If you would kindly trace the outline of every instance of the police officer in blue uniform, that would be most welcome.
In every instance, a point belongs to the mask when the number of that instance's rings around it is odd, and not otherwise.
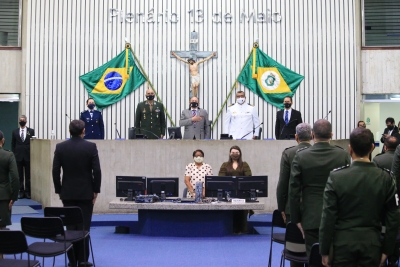
[[[100,111],[94,110],[95,106],[95,102],[92,98],[88,98],[86,102],[87,104],[88,110],[81,112],[80,119],[81,120],[85,122],[85,134],[84,139],[104,139],[104,127],[102,115]]]

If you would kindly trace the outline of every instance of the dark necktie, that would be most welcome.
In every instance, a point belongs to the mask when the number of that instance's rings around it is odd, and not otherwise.
[[[24,130],[21,130],[21,139],[23,143],[24,141]]]
[[[285,111],[285,118],[284,118],[286,126],[288,123],[288,111]]]

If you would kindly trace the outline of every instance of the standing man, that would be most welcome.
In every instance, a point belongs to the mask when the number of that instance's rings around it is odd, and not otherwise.
[[[99,139],[103,140],[104,138],[104,126],[103,119],[102,115],[100,111],[94,110],[95,106],[95,102],[93,98],[88,98],[86,102],[87,104],[88,110],[81,112],[80,119],[81,120],[85,122],[85,134],[84,139]]]
[[[208,112],[204,109],[199,109],[199,101],[197,97],[192,97],[190,100],[190,108],[182,111],[181,117],[179,122],[179,126],[185,126],[183,139],[210,139],[210,128],[208,116]]]
[[[77,206],[81,208],[83,215],[84,229],[88,231],[90,230],[91,219],[94,205],[101,187],[101,171],[97,147],[95,143],[88,142],[82,138],[85,136],[85,123],[80,120],[72,120],[69,126],[69,130],[72,138],[56,145],[54,156],[52,174],[56,194],[58,194],[63,203],[64,207],[71,206]],[[73,250],[68,251],[68,256],[71,266],[76,266],[78,261],[79,265],[84,265],[85,261],[88,267],[92,264],[87,262],[89,255],[89,241],[87,238],[83,247],[84,241],[73,242]],[[69,230],[78,230],[82,229],[82,225],[66,227]],[[61,168],[63,174],[61,179]]]
[[[246,103],[246,97],[244,91],[238,91],[236,94],[236,102],[228,107],[226,115],[224,121],[224,132],[233,137],[233,139],[245,139],[249,140],[253,139],[257,139],[259,130],[254,128],[261,125],[260,123],[257,112],[254,106]]]
[[[297,146],[290,147],[285,149],[282,154],[280,165],[280,172],[278,184],[276,193],[278,206],[278,210],[281,212],[284,222],[287,223],[291,221],[290,215],[289,194],[289,185],[291,166],[293,160],[296,154],[296,152],[304,148],[308,148],[311,146],[310,142],[312,138],[311,129],[311,125],[304,123],[302,123],[296,126],[296,131],[295,138],[298,143]],[[291,267],[304,266],[304,264],[294,263],[296,262],[291,262]]]
[[[395,121],[392,117],[388,117],[385,122],[386,122],[386,124],[387,128],[384,129],[384,133],[382,135],[381,139],[381,143],[384,143],[386,138],[387,138],[390,136],[398,136],[399,132],[399,130],[397,126],[395,125]],[[382,148],[382,153],[386,153],[384,151],[384,148]]]
[[[135,118],[135,125],[137,132],[135,133],[140,133],[146,135],[148,139],[156,139],[163,138],[165,134],[166,124],[165,118],[164,107],[162,103],[154,101],[155,95],[154,91],[151,89],[146,90],[146,96],[147,100],[139,103],[137,106]]]
[[[351,132],[349,150],[353,161],[351,165],[331,171],[325,187],[323,198],[323,209],[319,233],[320,252],[324,266],[330,266],[328,261],[330,249],[333,243],[333,267],[358,266],[382,266],[388,255],[392,253],[394,248],[399,225],[398,208],[398,199],[395,182],[389,170],[380,169],[370,162],[369,155],[374,148],[374,137],[369,129],[357,128]],[[382,219],[384,219],[386,230],[383,241],[381,239]]]
[[[296,110],[291,108],[292,104],[292,97],[288,96],[284,98],[284,103],[285,109],[278,111],[276,117],[275,132],[275,136],[276,140],[289,139],[293,138],[295,133],[296,126],[302,122],[302,117],[300,112]]]
[[[34,130],[26,126],[27,121],[27,117],[24,115],[20,115],[19,122],[20,128],[16,129],[12,132],[12,142],[11,146],[14,153],[17,164],[19,176],[19,180],[20,188],[18,198],[23,198],[25,197],[29,199],[31,198],[31,187],[30,164],[30,141],[31,137],[35,135]]]
[[[206,58],[197,62],[194,59],[190,58],[186,60],[180,57],[173,52],[170,53],[182,62],[189,65],[189,69],[191,77],[191,84],[192,96],[197,97],[198,95],[198,91],[200,83],[200,77],[198,69],[199,64],[201,64],[207,61],[216,55],[215,51],[213,54]]]
[[[307,255],[309,256],[312,245],[318,242],[319,234],[319,227],[321,219],[323,197],[323,193],[330,171],[350,164],[350,158],[349,153],[339,147],[330,145],[330,140],[333,136],[331,122],[322,119],[315,122],[312,135],[314,140],[314,145],[310,147],[298,151],[293,160],[291,168],[291,176],[289,184],[290,188],[290,211],[291,221],[297,225],[305,237]]]
[[[389,137],[385,139],[384,148],[384,153],[379,154],[374,157],[373,162],[380,168],[391,170],[395,150],[399,143],[396,137],[392,136],[389,136]]]
[[[366,123],[363,121],[359,121],[357,125],[357,127],[367,128],[366,127]]]
[[[5,141],[3,132],[0,131],[0,230],[4,229],[7,225],[11,225],[11,214],[12,206],[18,198],[18,193],[19,187],[17,166],[14,154],[12,152],[4,150],[3,148]],[[0,254],[0,258],[2,258],[2,254]]]

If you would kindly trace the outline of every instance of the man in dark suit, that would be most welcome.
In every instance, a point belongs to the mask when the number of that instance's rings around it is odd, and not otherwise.
[[[69,130],[71,135],[71,139],[63,142],[56,145],[54,156],[52,173],[55,193],[59,194],[64,206],[77,206],[81,208],[83,214],[84,224],[84,229],[88,231],[90,230],[91,219],[94,205],[97,197],[100,192],[101,180],[101,171],[97,147],[96,144],[83,140],[85,133],[85,123],[80,120],[72,120],[69,126]],[[76,266],[77,263],[74,257],[75,254],[80,265],[85,265],[89,266],[92,264],[87,262],[89,255],[89,249],[88,240],[85,240],[85,249],[83,246],[83,241],[73,243],[74,253],[69,251],[68,256],[71,266]],[[82,225],[79,226],[66,228],[72,230],[82,229]],[[61,183],[61,168],[63,173]],[[84,259],[84,248],[86,257]]]
[[[313,133],[314,145],[308,148],[304,148],[298,151],[293,160],[291,167],[291,175],[289,184],[290,188],[289,193],[291,222],[296,223],[299,228],[304,234],[305,238],[307,255],[309,256],[312,245],[318,242],[321,217],[323,201],[323,194],[330,172],[335,169],[350,164],[350,154],[342,148],[331,145],[329,142],[333,135],[332,131],[332,127],[329,121],[321,119],[315,122],[313,128]]]
[[[387,128],[385,128],[381,138],[381,143],[384,143],[386,138],[387,138],[390,136],[395,136],[397,139],[399,135],[399,130],[397,126],[395,125],[395,121],[392,117],[388,117],[385,122],[386,122],[386,124]],[[385,153],[384,148],[383,146],[382,151],[382,153]]]
[[[29,199],[31,198],[31,189],[30,166],[30,141],[31,137],[35,135],[34,130],[26,126],[27,121],[27,117],[24,115],[20,115],[19,122],[20,128],[16,129],[12,132],[12,142],[11,146],[15,156],[17,164],[19,176],[20,188],[18,198],[23,198],[25,197]]]
[[[395,151],[399,143],[396,137],[394,136],[389,136],[389,137],[385,139],[384,148],[385,153],[381,153],[375,156],[373,160],[374,163],[380,168],[391,170],[393,160]]]
[[[94,110],[95,106],[95,102],[92,98],[88,98],[86,102],[87,104],[88,110],[81,112],[80,119],[81,120],[85,122],[85,134],[84,139],[104,139],[104,126],[103,119],[102,115],[100,111]]]
[[[277,112],[275,128],[275,137],[277,140],[281,139],[293,139],[296,132],[296,126],[303,122],[300,112],[296,110],[291,108],[292,104],[292,97],[288,96],[284,98],[284,103],[285,109]]]
[[[179,123],[179,126],[184,126],[184,135],[183,139],[197,139],[195,140],[204,139],[210,139],[210,129],[208,117],[208,112],[204,109],[199,109],[199,101],[197,97],[192,97],[190,100],[190,108],[182,111],[181,116]]]

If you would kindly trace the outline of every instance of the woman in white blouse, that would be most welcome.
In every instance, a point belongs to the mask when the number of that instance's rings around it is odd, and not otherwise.
[[[187,165],[186,168],[184,180],[188,190],[186,198],[195,198],[195,188],[196,182],[203,182],[203,198],[205,194],[205,176],[212,176],[212,168],[209,164],[203,163],[204,159],[204,151],[198,149],[193,152],[193,156],[194,162]]]

